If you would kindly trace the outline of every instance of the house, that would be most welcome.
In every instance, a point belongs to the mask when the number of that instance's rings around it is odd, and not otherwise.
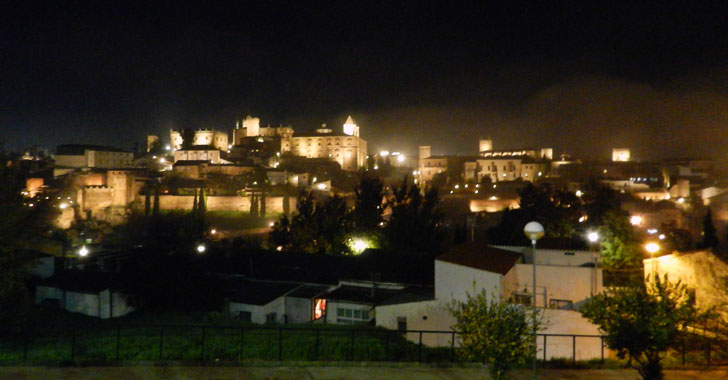
[[[703,309],[713,307],[721,314],[723,319],[728,321],[728,264],[719,258],[709,250],[695,250],[697,251],[680,252],[676,251],[669,254],[643,260],[645,277],[652,278],[656,275],[662,277],[666,276],[671,283],[679,281],[695,294],[696,306]]]
[[[38,283],[36,290],[35,300],[36,304],[53,305],[70,312],[80,313],[90,316],[104,319],[121,317],[135,310],[135,297],[123,291],[115,276],[109,273],[95,272],[67,271],[53,276]]]
[[[283,324],[294,323],[306,323],[324,316],[326,303],[321,301],[318,296],[326,292],[329,287],[324,285],[317,285],[268,281],[258,281],[245,279],[236,281],[228,306],[228,311],[233,318],[246,322],[259,323],[279,323]]]
[[[468,294],[475,294],[483,290],[490,296],[505,302],[529,304],[533,303],[533,255],[528,247],[496,247],[476,242],[469,242],[455,247],[435,259],[435,290],[433,299],[417,300],[406,300],[381,305],[376,308],[377,325],[394,330],[405,324],[408,329],[442,331],[423,335],[422,342],[430,346],[448,346],[453,344],[451,331],[455,321],[448,308],[456,302],[466,300]],[[599,260],[595,252],[583,251],[538,250],[536,256],[536,306],[542,310],[547,324],[541,334],[556,334],[599,335],[598,328],[583,318],[577,310],[590,296],[602,291],[601,269],[593,264]],[[570,357],[572,353],[572,338],[552,336],[547,340],[547,357]],[[581,338],[576,350],[577,359],[598,358],[601,354],[601,340],[597,338]],[[409,333],[408,340],[420,339]],[[539,340],[539,350],[543,350],[543,341]]]

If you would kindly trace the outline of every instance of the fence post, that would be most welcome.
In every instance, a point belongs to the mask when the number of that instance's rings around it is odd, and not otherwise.
[[[686,363],[686,348],[687,350],[686,343],[686,339],[687,338],[683,337],[682,344],[682,365],[684,366]]]
[[[282,341],[282,334],[283,328],[281,327],[279,327],[278,332],[279,330],[278,339],[278,361],[282,361],[282,348],[283,350]]]
[[[245,335],[244,331],[245,331],[244,327],[241,327],[240,332],[240,347],[239,362],[242,362],[244,358],[244,341]]]
[[[455,331],[452,332],[451,341],[451,361],[454,362],[455,360],[455,340],[456,334],[455,336]]]
[[[547,335],[544,334],[543,337],[543,362],[546,362],[546,354],[547,348],[546,350],[547,344]]]
[[[28,343],[29,339],[27,330],[25,330],[23,334],[23,345],[22,360],[25,361],[27,360],[27,355]]]
[[[121,327],[119,326],[117,327],[116,338],[115,356],[115,360],[118,362],[120,359],[120,333]]]
[[[70,360],[73,361],[74,361],[75,357],[75,351],[76,335],[76,331],[75,327],[72,331],[71,344]]]
[[[418,362],[422,362],[422,338],[423,332],[421,331],[419,331],[419,335],[418,350]]]
[[[318,361],[319,359],[319,354],[320,334],[320,329],[316,328],[318,329],[315,329],[315,359],[313,360]]]
[[[576,335],[572,335],[572,365],[575,366],[576,358]]]
[[[711,364],[711,344],[709,339],[707,342],[707,366],[710,366]]]
[[[205,360],[205,347],[206,335],[206,331],[205,327],[202,327],[201,337],[202,339],[201,343],[201,347],[200,360],[203,361]]]
[[[350,360],[353,361],[354,361],[355,354],[354,349],[355,335],[355,331],[353,328],[351,331],[351,337],[350,356]]]
[[[385,355],[384,360],[387,361],[389,357],[389,348],[392,332],[386,332],[385,353]]]
[[[163,352],[164,334],[164,326],[162,326],[161,328],[160,326],[160,331],[159,350],[159,360],[164,360]]]
[[[601,364],[604,364],[604,359],[605,361],[604,354],[604,337],[602,336],[601,335],[600,340],[601,360]]]

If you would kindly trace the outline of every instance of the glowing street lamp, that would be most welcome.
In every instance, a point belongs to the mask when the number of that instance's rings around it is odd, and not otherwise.
[[[85,245],[83,245],[78,252],[79,256],[84,257],[88,255],[89,251]]]
[[[358,254],[362,253],[367,247],[367,244],[361,239],[355,239],[353,243],[353,250]]]
[[[643,221],[643,217],[639,215],[634,215],[630,217],[630,224],[635,225],[633,226],[640,225]]]
[[[196,248],[197,252],[201,254],[205,252],[206,250],[206,246],[203,244],[199,244]]]
[[[587,234],[587,239],[592,243],[594,243],[598,241],[599,240],[599,236],[598,232],[592,231]]]
[[[532,274],[533,296],[532,304],[533,322],[533,340],[534,348],[537,348],[537,339],[536,300],[536,244],[537,240],[544,236],[544,229],[542,225],[535,221],[533,221],[526,224],[524,228],[524,233],[529,240],[531,240],[532,245],[533,267]],[[533,379],[537,378],[537,355],[534,355],[532,363],[533,373]]]

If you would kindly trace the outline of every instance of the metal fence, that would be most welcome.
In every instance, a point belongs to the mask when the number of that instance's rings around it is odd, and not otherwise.
[[[121,326],[110,329],[98,329],[62,331],[35,331],[18,329],[0,332],[0,362],[36,363],[41,362],[92,362],[96,363],[129,361],[235,362],[254,360],[283,361],[388,361],[411,362],[460,362],[459,332],[420,330],[399,331],[371,328],[301,327],[256,326],[232,327],[189,325],[156,325],[152,326]],[[557,359],[560,363],[574,365],[581,360],[598,360],[603,362],[608,353],[602,335],[538,334],[539,359],[545,361]],[[697,336],[681,342],[680,349],[672,353],[677,362],[684,364],[717,365],[726,363],[725,346],[719,348],[714,339]]]

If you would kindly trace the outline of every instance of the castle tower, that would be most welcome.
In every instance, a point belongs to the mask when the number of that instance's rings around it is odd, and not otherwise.
[[[157,135],[148,135],[147,138],[147,152],[151,151],[151,150],[153,146],[154,145],[160,142],[159,136]]]
[[[350,115],[349,115],[343,125],[343,130],[344,134],[354,136],[359,136],[359,128],[358,126]]]
[[[484,139],[480,138],[479,141],[479,152],[489,151],[493,150],[493,146],[492,141],[490,138]]]
[[[419,146],[419,159],[422,159],[427,158],[431,156],[431,146]]]
[[[246,129],[246,136],[250,137],[254,137],[259,136],[260,132],[260,119],[252,117],[249,114],[243,121],[243,128]]]
[[[630,161],[630,150],[625,148],[616,148],[612,150],[612,161],[619,162],[625,162]]]

